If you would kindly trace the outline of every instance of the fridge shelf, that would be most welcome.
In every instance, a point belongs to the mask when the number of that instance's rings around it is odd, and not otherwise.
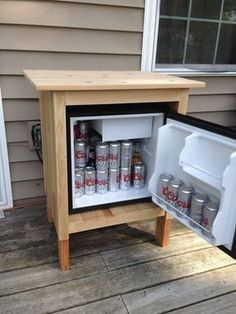
[[[155,203],[168,212],[187,227],[192,230],[203,238],[210,243],[214,245],[215,243],[215,239],[212,235],[210,231],[206,229],[201,225],[197,223],[187,215],[182,212],[177,208],[166,201],[156,194],[152,192],[152,199],[154,203]]]

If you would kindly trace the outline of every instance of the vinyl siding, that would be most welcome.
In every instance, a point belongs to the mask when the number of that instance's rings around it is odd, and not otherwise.
[[[27,121],[39,120],[38,95],[34,88],[23,76],[23,69],[101,70],[140,70],[142,43],[142,38],[144,7],[144,0],[54,0],[50,1],[0,1],[0,84],[3,96],[3,100],[13,192],[14,200],[36,197],[44,195],[42,167],[34,151],[29,150]],[[207,83],[207,89],[192,90],[189,102],[189,114],[197,117],[229,126],[236,126],[236,77],[193,77]]]
[[[14,200],[36,197],[44,195],[42,167],[34,151],[29,150],[27,121],[39,120],[38,95],[34,88],[23,76],[23,69],[99,70],[139,70],[141,59],[144,0],[102,0],[96,1],[86,0],[84,1],[0,1],[0,84],[2,91],[9,157]]]

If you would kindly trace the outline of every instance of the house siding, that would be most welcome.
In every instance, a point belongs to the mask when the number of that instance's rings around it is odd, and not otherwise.
[[[3,1],[0,4],[0,84],[2,91],[11,175],[14,200],[36,197],[44,195],[42,167],[34,151],[29,150],[27,121],[39,120],[38,95],[34,88],[23,76],[23,69],[93,70],[140,70],[141,64],[142,38],[144,10],[144,0],[86,0],[19,1]],[[229,126],[235,126],[236,110],[235,77],[194,77],[207,82],[207,89],[191,91],[188,114]]]

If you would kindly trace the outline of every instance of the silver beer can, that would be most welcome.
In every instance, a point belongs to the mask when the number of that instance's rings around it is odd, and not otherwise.
[[[85,170],[85,175],[84,173],[85,179],[85,194],[87,195],[91,195],[95,193],[95,182],[96,184],[95,175],[95,168],[93,167],[86,167]]]
[[[109,148],[108,143],[104,142],[98,142],[96,145],[96,169],[99,170],[106,170],[108,169],[109,157]]]
[[[184,214],[186,215],[190,215],[189,214],[191,203],[192,196],[193,192],[193,187],[190,185],[183,185],[179,190],[177,204],[178,209]]]
[[[204,204],[207,202],[208,198],[206,194],[202,193],[198,193],[194,195],[193,195],[191,203],[190,212],[190,218],[198,224],[201,224],[202,221],[203,211]],[[190,223],[190,224],[194,226],[194,224],[191,220]]]
[[[131,188],[131,169],[129,168],[121,168],[120,171],[120,189],[123,190],[127,190]]]
[[[96,192],[99,194],[103,194],[107,192],[108,190],[108,171],[106,170],[97,170],[96,173]]]
[[[168,185],[168,190],[164,192],[164,195],[167,196],[167,200],[171,205],[176,206],[177,206],[178,194],[180,188],[183,184],[183,181],[177,178],[171,180]]]
[[[213,223],[218,212],[219,208],[219,202],[210,200],[206,203],[205,204],[203,208],[203,212],[202,223],[201,223],[203,227],[209,231],[211,231]]]
[[[86,166],[87,160],[87,151],[86,142],[84,141],[76,141],[74,145],[75,161],[75,166],[79,168],[82,168]]]
[[[143,188],[145,184],[145,165],[141,162],[139,162],[133,165],[133,184],[134,188],[139,189]]]
[[[82,197],[84,194],[84,172],[83,168],[80,168],[75,170],[75,197]]]
[[[84,121],[80,121],[78,122],[79,124],[79,140],[82,141],[88,142],[88,123]]]
[[[123,141],[121,144],[121,168],[129,168],[131,167],[132,159],[132,142],[130,141]]]
[[[112,169],[119,169],[120,165],[120,143],[118,142],[110,142],[109,147],[109,168]]]
[[[117,192],[115,191],[119,190],[120,177],[120,173],[119,169],[111,169],[110,167],[109,172],[109,191],[113,192]]]
[[[167,201],[167,195],[169,182],[173,179],[173,177],[172,175],[167,173],[164,173],[160,175],[158,184],[158,188],[157,192],[158,196],[166,201]]]

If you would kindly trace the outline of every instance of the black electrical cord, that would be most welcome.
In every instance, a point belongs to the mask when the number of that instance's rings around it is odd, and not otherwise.
[[[35,128],[41,125],[40,123],[33,125],[31,129],[31,135],[34,148],[37,155],[41,163],[43,164],[43,160],[39,150],[36,148],[35,141],[35,135],[34,137],[35,133]]]

